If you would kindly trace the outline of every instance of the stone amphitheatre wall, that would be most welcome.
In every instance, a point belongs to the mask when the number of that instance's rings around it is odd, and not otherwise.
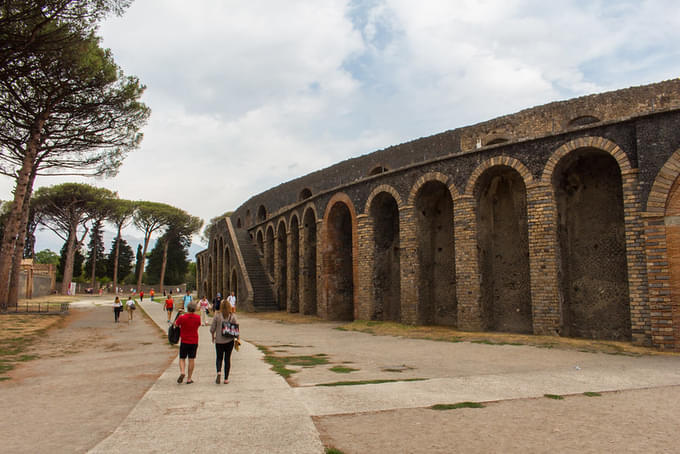
[[[680,349],[680,286],[674,291],[672,276],[680,273],[680,237],[675,230],[680,218],[674,211],[676,181],[680,168],[680,80],[675,80],[558,102],[377,151],[282,184],[249,199],[218,227],[208,249],[198,254],[198,287],[209,296],[236,287],[246,308],[257,311],[269,298],[279,308],[338,320],[364,319],[391,320],[413,324],[440,324],[468,330],[490,330],[632,341],[665,349]]]

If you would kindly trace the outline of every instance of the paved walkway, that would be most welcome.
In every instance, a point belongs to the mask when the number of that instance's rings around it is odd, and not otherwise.
[[[208,327],[201,327],[199,333],[199,345],[194,376],[195,383],[190,385],[175,383],[180,371],[177,359],[160,377],[115,432],[89,452],[96,453],[181,453],[200,452],[277,453],[320,453],[324,451],[317,431],[306,408],[295,395],[294,390],[263,361],[261,351],[245,341],[239,352],[233,352],[229,385],[215,385],[215,355]],[[166,315],[159,303],[143,302],[142,307],[163,330],[167,328]]]

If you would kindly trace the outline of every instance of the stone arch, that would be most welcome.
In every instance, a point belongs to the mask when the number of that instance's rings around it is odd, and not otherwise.
[[[400,200],[398,194],[388,186],[384,186],[383,190],[373,192],[369,198],[366,209],[371,226],[372,236],[371,253],[372,273],[371,280],[373,289],[371,319],[400,322],[401,318],[401,274],[400,251],[400,223],[399,208]]]
[[[486,160],[476,167],[468,179],[465,189],[465,195],[473,195],[475,187],[480,176],[491,167],[498,166],[504,166],[512,168],[519,173],[524,183],[525,188],[531,187],[534,183],[533,176],[526,166],[520,160],[506,156],[499,156]]]
[[[393,197],[397,204],[400,209],[403,205],[401,197],[396,189],[389,185],[385,184],[381,184],[372,190],[372,191],[368,197],[365,205],[364,214],[369,214],[370,207],[373,200],[378,194],[383,193],[389,193]]]
[[[234,292],[234,294],[237,299],[237,304],[238,302],[239,295],[238,286],[238,276],[236,267],[234,267],[231,272],[230,285],[230,292]]]
[[[312,197],[312,192],[309,188],[305,187],[300,192],[298,197],[298,201],[302,201]]]
[[[264,251],[264,255],[266,271],[268,272],[270,277],[273,278],[275,270],[274,263],[275,252],[274,250],[275,236],[273,223],[269,223],[266,228],[265,234]]]
[[[317,222],[316,209],[314,205],[310,204],[305,207],[302,219],[300,244],[301,242],[301,291],[300,300],[301,312],[306,315],[317,315]]]
[[[569,141],[561,146],[551,155],[544,168],[540,183],[547,185],[551,185],[555,168],[559,161],[572,151],[579,149],[591,148],[601,150],[610,154],[618,163],[621,173],[626,173],[632,170],[630,162],[624,151],[615,143],[602,137],[583,137]]]
[[[250,227],[252,224],[252,217],[250,209],[249,208],[246,210],[245,219],[245,225],[246,227]]]
[[[289,304],[288,308],[290,312],[299,312],[300,262],[300,237],[299,218],[297,212],[293,212],[289,221],[289,231],[290,245],[288,253],[288,267],[289,273],[288,298]]]
[[[381,164],[372,168],[369,173],[368,176],[374,176],[389,171],[389,168]]]
[[[336,193],[328,202],[324,215],[322,234],[322,264],[323,300],[327,318],[333,320],[354,320],[356,312],[354,292],[356,279],[356,261],[357,221],[355,208],[350,198],[345,193]]]
[[[493,165],[489,161],[479,166],[472,175],[470,181],[476,208],[477,245],[480,281],[482,326],[493,331],[532,333],[533,329],[530,276],[527,199],[527,186],[532,180],[526,168],[516,161],[511,166],[504,164],[507,160],[503,157],[502,164]]]
[[[458,306],[456,293],[455,248],[454,235],[453,194],[457,194],[455,187],[448,183],[448,177],[439,173],[429,173],[418,179],[409,197],[409,204],[414,207],[414,218],[416,234],[417,266],[417,277],[416,281],[418,298],[417,305],[417,322],[423,324],[434,324],[456,326],[458,322],[457,313]]]
[[[287,284],[288,276],[288,268],[287,257],[288,253],[287,242],[287,227],[285,217],[278,220],[275,238],[275,257],[276,271],[275,269],[276,294],[279,308],[285,310],[288,306],[287,300],[288,290]]]
[[[459,192],[448,176],[439,172],[428,172],[417,179],[411,189],[408,199],[408,206],[414,206],[416,195],[420,190],[422,186],[429,182],[436,181],[440,182],[448,188],[451,198],[454,199],[459,196]]]
[[[218,280],[217,287],[217,291],[224,295],[225,291],[224,282],[225,281],[224,276],[225,271],[224,266],[224,238],[220,235],[218,242],[217,270],[217,275]]]
[[[655,240],[646,242],[647,267],[648,273],[650,300],[655,301],[653,311],[659,314],[662,323],[652,321],[652,337],[655,344],[664,349],[680,350],[680,255],[674,252],[680,250],[680,149],[678,149],[668,159],[656,176],[646,203],[647,215],[645,221],[646,236]],[[670,340],[668,333],[668,320],[672,321],[674,339]]]
[[[264,205],[260,205],[258,208],[257,215],[257,220],[258,222],[262,222],[266,220],[267,218],[267,211]]]
[[[256,244],[260,255],[264,255],[264,232],[262,228],[258,228],[256,234]]]
[[[213,286],[212,282],[213,276],[213,257],[210,257],[208,265],[208,281],[207,279],[208,285],[207,294],[209,295],[208,298],[211,299],[214,297],[213,290]]]
[[[631,171],[630,163],[622,150],[614,143],[605,139],[585,136],[562,146],[553,154],[544,171],[542,181],[550,183],[557,212],[557,228],[560,286],[562,298],[561,334],[566,336],[602,339],[631,340],[631,307],[628,276],[629,271],[626,247],[626,226],[625,219],[623,173]],[[604,276],[601,270],[608,270]]]
[[[236,227],[238,228],[242,228],[242,222],[240,217],[237,218]]]

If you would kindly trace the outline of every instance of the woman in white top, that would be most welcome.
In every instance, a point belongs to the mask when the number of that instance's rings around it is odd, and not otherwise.
[[[199,301],[199,305],[201,316],[201,326],[206,326],[209,324],[206,322],[206,318],[209,308],[210,304],[205,296],[203,296]]]
[[[113,304],[114,314],[114,322],[119,324],[119,320],[120,314],[123,308],[123,305],[119,297],[116,296]]]
[[[231,306],[232,310],[232,312],[236,312],[236,299],[233,290],[227,298],[227,300]]]

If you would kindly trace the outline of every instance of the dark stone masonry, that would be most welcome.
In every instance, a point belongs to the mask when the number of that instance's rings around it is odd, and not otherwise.
[[[680,78],[669,81],[557,102],[384,149],[339,163],[255,195],[218,224],[207,249],[197,255],[199,292],[211,298],[217,293],[236,292],[240,310],[287,310],[334,320],[366,319],[452,326],[462,330],[495,331],[630,341],[664,350],[680,350]]]

